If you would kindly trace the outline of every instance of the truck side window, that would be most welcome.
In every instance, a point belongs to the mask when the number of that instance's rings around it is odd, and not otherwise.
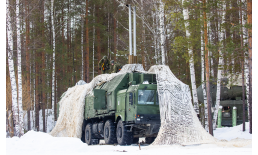
[[[129,104],[133,105],[133,93],[131,91],[129,94]]]

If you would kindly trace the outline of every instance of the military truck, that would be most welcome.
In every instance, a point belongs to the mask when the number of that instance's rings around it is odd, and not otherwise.
[[[228,79],[226,78],[222,78],[221,82],[222,80],[220,91],[220,106],[222,106],[222,121],[221,125],[224,126],[232,126],[232,115],[233,107],[235,106],[237,109],[237,125],[242,124],[243,122],[242,117],[243,119],[243,109],[242,90],[242,86],[240,86],[234,85],[228,88],[227,86],[228,82]],[[210,82],[210,92],[212,107],[212,109],[214,109],[216,102],[217,85]],[[198,99],[201,103],[204,103],[203,92],[202,86],[199,86],[197,89],[197,93]],[[247,105],[246,103],[245,109],[246,121],[248,121],[247,109]],[[246,101],[246,97],[245,95],[245,99]]]
[[[158,94],[157,90],[156,75],[154,74],[147,74],[135,72],[133,73],[129,73],[121,74],[115,77],[110,81],[97,86],[93,90],[91,94],[85,97],[85,102],[84,119],[82,127],[82,136],[81,140],[89,145],[98,144],[100,139],[104,139],[106,144],[112,144],[116,143],[120,145],[129,145],[138,142],[140,137],[145,137],[145,143],[152,143],[157,136],[160,126],[160,116]]]

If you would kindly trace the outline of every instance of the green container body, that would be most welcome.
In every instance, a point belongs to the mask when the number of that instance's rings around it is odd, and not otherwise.
[[[141,105],[137,104],[138,98],[138,90],[155,90],[154,98],[154,102],[156,103],[157,90],[156,79],[156,74],[128,73],[125,74],[119,75],[110,81],[96,87],[93,91],[93,95],[86,96],[85,111],[85,119],[102,118],[107,116],[111,116],[115,115],[115,122],[118,118],[124,121],[135,121],[135,116],[139,114],[152,114],[159,115],[159,105],[156,104],[150,105]],[[147,80],[149,84],[141,84],[145,81],[145,83]]]

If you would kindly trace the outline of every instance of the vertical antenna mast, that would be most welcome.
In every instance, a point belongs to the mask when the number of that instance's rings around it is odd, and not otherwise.
[[[131,23],[131,6],[130,3],[128,9],[129,7],[129,53],[130,51],[129,56],[129,64],[132,64],[132,58],[131,60],[132,56],[132,37],[131,30],[132,32]]]
[[[134,5],[133,9],[134,13],[133,11],[134,15],[133,13],[133,18],[134,22],[133,20],[133,26],[134,40],[134,57],[136,56],[136,8]],[[135,60],[134,58],[134,62],[135,63],[136,63]]]

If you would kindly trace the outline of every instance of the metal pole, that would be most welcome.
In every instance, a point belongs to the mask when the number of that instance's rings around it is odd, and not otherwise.
[[[237,107],[234,106],[233,108],[232,117],[232,125],[233,127],[237,125]]]
[[[221,128],[222,126],[221,127],[222,119],[222,106],[219,106],[218,115],[218,121],[217,128]]]
[[[133,17],[133,21],[134,19],[133,23],[133,27],[134,39],[134,56],[136,56],[136,6],[134,6],[133,9],[134,12]],[[135,61],[134,63],[136,63]]]
[[[131,30],[132,32],[131,23],[131,6],[130,3],[128,9],[129,7],[129,48],[130,54],[128,55],[132,55],[132,37]]]

